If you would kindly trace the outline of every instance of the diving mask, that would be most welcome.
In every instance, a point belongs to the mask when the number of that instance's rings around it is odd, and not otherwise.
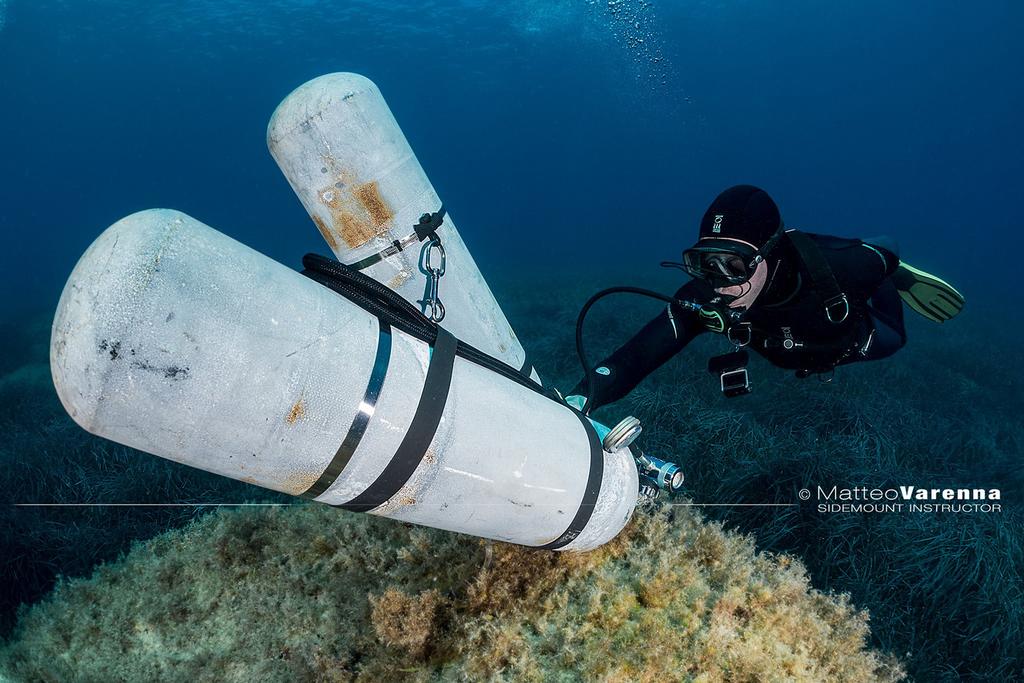
[[[714,288],[718,289],[742,284],[750,280],[757,267],[777,242],[782,233],[781,228],[760,250],[747,243],[731,239],[713,238],[700,240],[695,246],[683,252],[681,266],[683,270],[693,277],[705,281]]]
[[[706,281],[713,287],[718,288],[741,284],[749,280],[759,262],[757,250],[743,243],[721,240],[707,240],[683,252],[681,266],[692,277]]]

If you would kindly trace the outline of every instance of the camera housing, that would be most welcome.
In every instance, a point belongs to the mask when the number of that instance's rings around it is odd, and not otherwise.
[[[712,374],[718,374],[720,379],[720,387],[724,396],[731,398],[751,393],[751,384],[746,367],[749,361],[749,354],[744,350],[740,350],[714,357],[709,360],[708,369]]]

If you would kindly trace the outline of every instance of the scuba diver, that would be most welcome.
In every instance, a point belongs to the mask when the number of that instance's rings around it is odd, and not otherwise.
[[[849,239],[785,229],[777,205],[765,191],[748,184],[725,189],[712,203],[701,220],[697,244],[683,252],[681,263],[665,262],[661,265],[680,268],[693,277],[671,297],[627,286],[600,291],[583,307],[577,327],[577,348],[586,373],[566,401],[586,412],[620,399],[699,334],[710,332],[725,336],[735,349],[710,360],[708,370],[719,376],[722,391],[728,398],[749,393],[751,386],[746,369],[750,348],[776,366],[794,371],[800,379],[814,374],[829,382],[837,365],[888,358],[907,343],[901,300],[927,319],[942,323],[960,313],[965,299],[949,283],[900,261],[897,244],[890,238]],[[588,364],[582,345],[582,324],[589,307],[599,298],[615,292],[631,292],[660,298],[669,305],[614,353],[594,366]]]

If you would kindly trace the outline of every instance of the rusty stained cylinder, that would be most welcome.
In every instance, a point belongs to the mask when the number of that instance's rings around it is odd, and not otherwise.
[[[616,536],[634,512],[639,474],[628,449],[603,454],[576,413],[556,401],[458,356],[445,361],[448,388],[443,401],[427,406],[440,411],[431,430],[412,430],[436,354],[426,343],[394,329],[389,332],[371,314],[328,289],[180,212],[152,209],[126,217],[102,233],[79,260],[64,289],[53,322],[50,356],[54,384],[65,409],[80,426],[98,436],[203,470],[327,504],[348,506],[386,479],[411,433],[415,436],[408,469],[369,512],[400,521],[531,546],[544,546],[563,539],[561,550],[591,550]]]
[[[354,73],[333,73],[311,80],[288,95],[272,115],[267,134],[269,150],[336,257],[349,265],[383,250],[396,240],[409,237],[422,214],[437,211],[442,204],[375,83]],[[469,252],[449,214],[437,232],[447,253],[446,271],[438,291],[446,311],[442,325],[459,338],[514,367],[521,368],[526,364],[525,352]],[[424,243],[416,242],[408,248],[366,268],[363,272],[392,289],[422,310],[427,278],[420,268]]]

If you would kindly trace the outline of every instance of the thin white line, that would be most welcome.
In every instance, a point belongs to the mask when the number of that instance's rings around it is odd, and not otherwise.
[[[12,503],[12,507],[217,507],[270,506],[285,506],[308,505],[308,503]],[[796,506],[796,504],[770,503],[668,503],[669,506],[691,506],[754,507],[787,507]],[[487,505],[502,505],[502,503],[479,503],[469,505],[476,507]],[[542,504],[541,507],[555,506],[555,504]]]
[[[783,507],[794,506],[797,504],[769,503],[671,503],[670,506],[715,506],[738,507]]]
[[[489,483],[493,483],[493,480],[489,479],[477,474],[457,469],[451,467],[445,466],[444,468],[445,470],[453,473],[467,476],[471,478],[483,481]]]
[[[285,506],[296,505],[292,503],[15,503],[11,506],[20,507],[190,507],[213,506]]]

